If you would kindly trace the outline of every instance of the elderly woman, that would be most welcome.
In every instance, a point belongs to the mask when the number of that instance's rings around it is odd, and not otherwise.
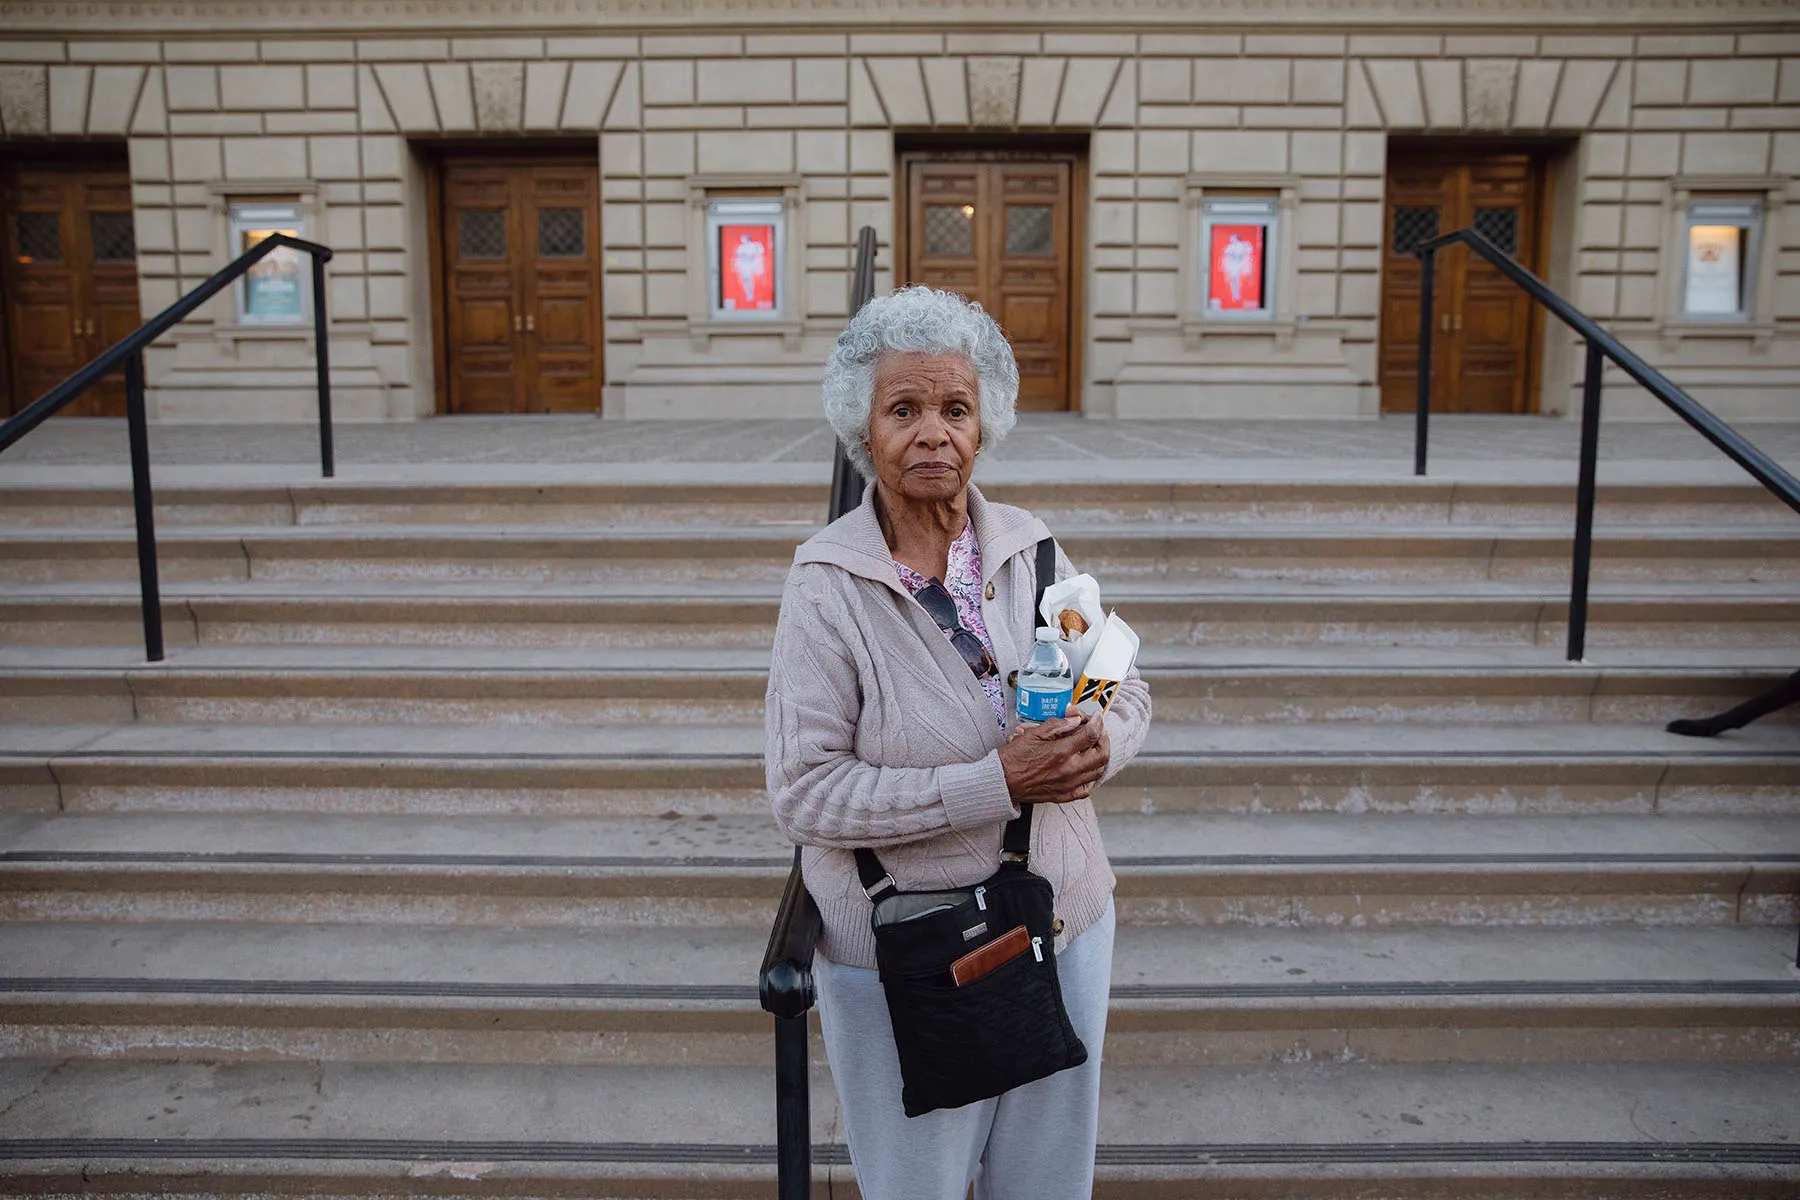
[[[971,1180],[987,1200],[1072,1200],[1090,1195],[1114,927],[1113,884],[1089,795],[1139,750],[1150,718],[1149,690],[1133,671],[1104,718],[1061,717],[1021,731],[1015,716],[1014,675],[1031,653],[1036,625],[1035,546],[1049,531],[1027,511],[987,501],[969,481],[978,454],[998,444],[1015,421],[1018,369],[1002,331],[981,308],[946,292],[913,286],[871,302],[848,324],[827,364],[825,410],[850,459],[871,483],[860,506],[799,547],[784,590],[767,697],[766,772],[775,817],[786,836],[803,847],[803,877],[824,918],[816,978],[827,1052],[862,1195],[871,1200],[964,1200]],[[1005,823],[1035,804],[1029,863],[1055,887],[1057,971],[1071,1022],[1089,1051],[1086,1063],[964,1107],[905,1117],[890,1015],[877,973],[870,903],[860,882],[852,850],[869,846],[901,890],[966,888],[996,871]],[[1076,573],[1058,549],[1057,578]]]

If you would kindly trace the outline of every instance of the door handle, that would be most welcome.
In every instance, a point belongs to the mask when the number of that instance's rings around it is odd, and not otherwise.
[[[519,314],[514,314],[512,323],[514,332],[523,332],[523,319]]]
[[[79,318],[75,318],[72,322],[72,337],[78,339],[83,336],[82,322]]]
[[[1463,316],[1460,312],[1454,315],[1454,331],[1460,333],[1463,326]]]
[[[95,320],[89,319],[86,323],[86,332],[87,336],[91,337],[95,335],[96,329]]]
[[[527,314],[525,317],[525,331],[531,333],[535,333],[535,314]]]
[[[1447,313],[1440,316],[1440,331],[1447,334],[1451,331],[1451,316]]]

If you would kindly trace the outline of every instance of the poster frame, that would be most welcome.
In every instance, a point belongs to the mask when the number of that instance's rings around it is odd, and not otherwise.
[[[1200,315],[1206,321],[1236,321],[1267,322],[1275,319],[1279,304],[1280,206],[1276,197],[1209,196],[1201,198],[1200,225],[1196,254],[1199,288],[1198,303]],[[1263,229],[1261,307],[1257,309],[1216,309],[1211,306],[1212,270],[1211,251],[1214,225],[1260,225]]]
[[[704,231],[707,259],[707,300],[709,317],[715,321],[748,323],[780,321],[786,311],[789,288],[787,254],[787,204],[779,197],[725,197],[707,198]],[[724,307],[720,234],[724,225],[763,224],[774,226],[771,265],[774,275],[774,305],[772,309],[744,310]]]
[[[1690,200],[1683,215],[1679,246],[1680,271],[1677,295],[1679,320],[1700,323],[1741,323],[1750,321],[1756,310],[1756,287],[1760,261],[1764,210],[1761,201],[1749,198],[1708,198]],[[1727,312],[1695,311],[1689,308],[1689,295],[1693,231],[1696,227],[1736,226],[1741,230],[1738,251],[1739,291],[1737,309]]]
[[[227,203],[227,259],[232,260],[245,252],[244,235],[253,229],[293,229],[295,237],[310,239],[306,208],[300,201],[274,200],[234,200]],[[241,326],[257,328],[312,328],[312,283],[310,265],[303,262],[299,274],[299,304],[297,313],[259,314],[251,311],[250,290],[254,283],[252,277],[267,259],[233,282],[236,323]]]

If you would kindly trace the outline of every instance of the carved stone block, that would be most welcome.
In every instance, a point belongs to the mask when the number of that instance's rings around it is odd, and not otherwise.
[[[1017,124],[1020,104],[1021,59],[1015,56],[970,58],[968,64],[969,118],[973,127],[1010,128]]]
[[[485,131],[516,131],[523,127],[524,111],[525,67],[521,62],[476,62],[472,66],[476,127]]]
[[[45,69],[41,66],[0,66],[0,119],[8,136],[42,135],[48,132],[48,90]]]
[[[1468,128],[1484,130],[1503,130],[1510,124],[1518,72],[1517,60],[1470,60],[1465,65],[1466,124]]]

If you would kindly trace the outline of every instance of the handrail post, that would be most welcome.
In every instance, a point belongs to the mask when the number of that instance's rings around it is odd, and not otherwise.
[[[137,538],[137,552],[140,581],[142,615],[147,661],[156,662],[164,660],[163,629],[154,527],[153,502],[150,473],[143,355],[140,351],[126,359],[124,365],[129,439]]]
[[[335,470],[331,398],[330,392],[325,260],[319,253],[311,254],[313,306],[315,330],[315,347],[322,472],[324,478],[334,478]]]
[[[777,1193],[779,1200],[807,1200],[811,1189],[811,1144],[808,1048],[808,1019],[804,1012],[797,1016],[779,1016],[775,1018],[775,1045],[777,1101]]]
[[[865,490],[865,482],[851,463],[841,443],[835,443],[833,474],[827,520],[834,521],[860,504]],[[865,225],[859,230],[849,306],[852,318],[873,298],[877,247],[877,235],[874,227]]]
[[[1600,345],[1588,339],[1586,349],[1576,521],[1574,538],[1567,652],[1567,661],[1578,662],[1584,657],[1591,561],[1602,381],[1605,360]]]
[[[1417,357],[1416,427],[1415,432],[1415,476],[1425,476],[1427,472],[1427,452],[1432,366],[1432,352],[1434,312],[1435,249],[1426,249],[1420,252],[1421,264],[1420,327]]]

